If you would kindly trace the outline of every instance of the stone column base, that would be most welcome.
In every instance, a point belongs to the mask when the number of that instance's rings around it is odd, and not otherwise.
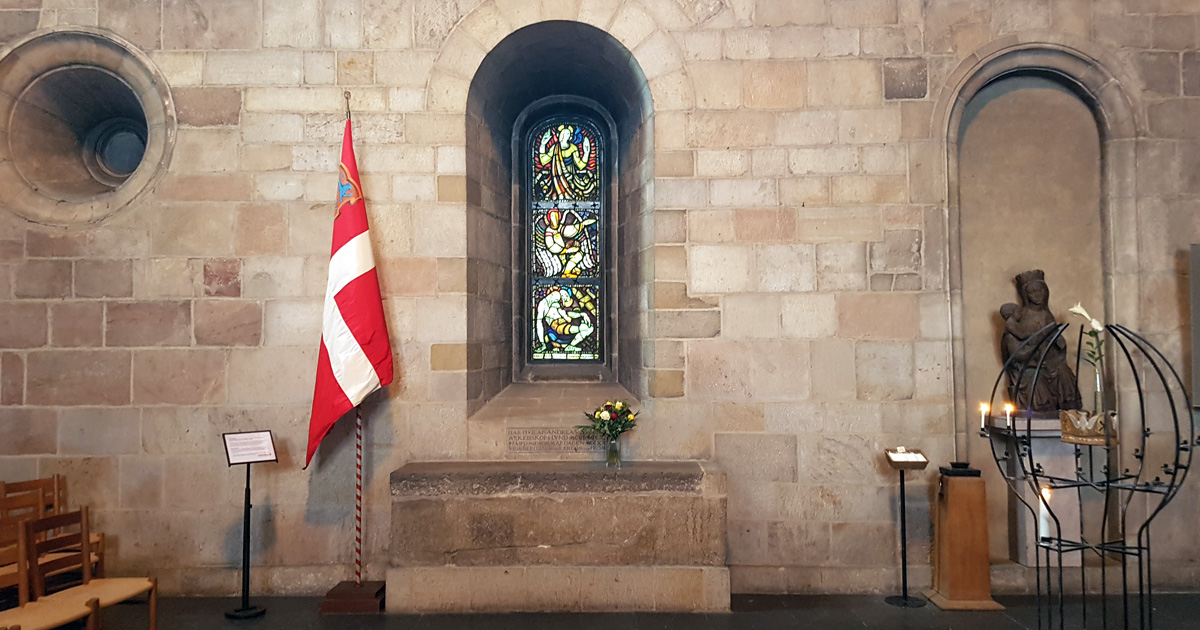
[[[535,612],[616,612],[645,611],[672,612],[728,612],[730,608],[729,572],[727,567],[661,566],[624,566],[537,565],[533,566],[447,566],[390,568],[387,573],[386,611],[390,613]]]

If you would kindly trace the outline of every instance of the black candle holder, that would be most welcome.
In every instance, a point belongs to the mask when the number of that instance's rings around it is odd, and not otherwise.
[[[1118,382],[1125,386],[1124,396],[1110,396],[1111,404],[1101,398],[1093,414],[1103,423],[1118,422],[1082,437],[1069,427],[1067,414],[1057,423],[1036,417],[1032,408],[1019,409],[999,427],[985,421],[980,434],[988,438],[996,464],[1009,487],[1038,526],[1034,556],[1037,596],[1038,628],[1064,628],[1067,611],[1063,587],[1063,555],[1080,553],[1080,605],[1070,607],[1082,627],[1086,627],[1089,610],[1100,613],[1100,627],[1153,628],[1153,591],[1150,525],[1178,493],[1187,475],[1198,442],[1191,402],[1181,377],[1160,350],[1143,337],[1116,323],[1102,327],[1109,358],[1098,369],[1101,384]],[[1032,353],[1013,352],[998,376],[991,393],[992,409],[1004,375],[1017,374],[1007,393],[1014,399],[1019,391],[1035,392],[1047,353],[1071,324],[1051,324],[1027,339],[1019,349]],[[1036,441],[1062,436],[1061,427],[1068,427],[1066,442],[1073,444],[1075,476],[1049,474],[1033,448]],[[1058,492],[1075,492],[1079,505],[1079,532],[1067,532],[1042,492],[1043,487]],[[1102,500],[1098,539],[1085,531],[1085,499]],[[1100,585],[1098,593],[1089,594],[1085,559],[1090,555],[1100,559]],[[1108,583],[1108,563],[1120,565],[1120,586]],[[1084,331],[1081,327],[1075,359],[1075,375],[1079,375]],[[1034,357],[1026,365],[1014,364],[1017,354]],[[1100,412],[1120,407],[1121,415]]]

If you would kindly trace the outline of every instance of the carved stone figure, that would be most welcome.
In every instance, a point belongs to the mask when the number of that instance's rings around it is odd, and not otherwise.
[[[1000,313],[1005,323],[1001,341],[1002,357],[1005,362],[1012,360],[1007,371],[1010,398],[1019,410],[1031,409],[1035,412],[1048,412],[1057,418],[1057,411],[1081,408],[1081,398],[1076,378],[1067,361],[1066,339],[1060,335],[1053,343],[1045,342],[1054,332],[1053,324],[1057,323],[1048,306],[1049,292],[1042,270],[1030,270],[1017,275],[1014,280],[1022,304],[1007,303],[1001,306]]]

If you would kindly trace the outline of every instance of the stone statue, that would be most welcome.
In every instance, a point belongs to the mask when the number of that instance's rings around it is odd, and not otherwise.
[[[1057,323],[1048,306],[1049,290],[1044,278],[1044,273],[1041,269],[1023,272],[1014,278],[1021,304],[1007,303],[1001,306],[1000,313],[1005,323],[1001,341],[1002,357],[1005,362],[1012,358],[1006,373],[1009,381],[1009,395],[1018,409],[1057,415],[1058,410],[1080,409],[1081,399],[1076,378],[1067,361],[1066,339],[1061,335],[1052,343],[1041,343],[1055,332],[1052,325]],[[1036,385],[1033,379],[1037,371]],[[1039,360],[1042,368],[1038,372]]]

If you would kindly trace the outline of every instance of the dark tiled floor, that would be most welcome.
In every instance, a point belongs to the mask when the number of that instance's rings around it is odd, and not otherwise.
[[[1033,597],[997,598],[1009,608],[1001,612],[944,612],[931,605],[913,610],[890,607],[879,596],[735,596],[733,614],[557,614],[429,615],[318,615],[318,598],[255,598],[251,603],[268,609],[265,616],[257,620],[229,621],[222,614],[238,605],[235,599],[197,598],[165,598],[160,601],[159,628],[166,630],[202,630],[234,628],[249,630],[592,630],[775,630],[779,629],[984,630],[1022,630],[1038,628],[1036,602]],[[1154,627],[1161,630],[1200,629],[1200,594],[1186,595],[1155,595]],[[105,610],[105,627],[111,630],[135,630],[146,627],[146,604],[134,602]],[[1120,608],[1110,609],[1109,628],[1124,628]],[[1087,628],[1101,629],[1098,606],[1089,612]],[[1064,628],[1079,628],[1077,609],[1068,611]],[[1128,628],[1138,628],[1136,607],[1131,613]],[[1051,627],[1044,620],[1042,628],[1058,628],[1057,618]]]

